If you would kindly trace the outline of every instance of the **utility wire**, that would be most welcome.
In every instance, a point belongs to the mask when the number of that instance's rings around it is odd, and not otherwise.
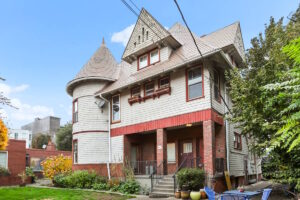
[[[175,3],[182,18],[182,19],[184,22],[190,34],[197,49],[200,55],[203,59],[203,67],[205,63],[205,58],[203,58],[202,54],[198,46],[194,36],[189,27],[185,19],[183,14],[177,1],[178,0],[174,0],[174,4]],[[223,102],[227,108],[230,113],[232,114],[230,109],[226,102],[225,101],[222,95],[221,94],[220,88],[218,86],[218,92]],[[211,74],[210,76],[212,77]]]

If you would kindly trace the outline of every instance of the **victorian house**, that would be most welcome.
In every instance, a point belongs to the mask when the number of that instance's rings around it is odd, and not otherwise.
[[[182,167],[197,167],[205,169],[208,185],[214,180],[220,189],[225,186],[224,171],[228,171],[234,185],[243,184],[261,174],[257,159],[249,152],[246,140],[234,126],[224,118],[224,114],[228,112],[232,104],[231,99],[226,89],[225,71],[240,66],[244,60],[244,46],[239,22],[234,23],[209,34],[200,36],[193,32],[198,47],[203,55],[200,55],[187,28],[179,23],[175,23],[168,31],[150,14],[143,8],[125,49],[120,64],[116,61],[104,41],[100,47],[83,67],[74,79],[67,84],[67,93],[73,97],[73,169],[93,169],[103,175],[114,176],[121,171],[121,165],[129,164],[137,176],[142,175],[146,179],[159,173],[168,179]],[[161,192],[160,188],[152,185],[153,192]]]

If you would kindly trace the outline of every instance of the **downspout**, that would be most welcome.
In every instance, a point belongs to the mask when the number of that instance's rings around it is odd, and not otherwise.
[[[109,154],[108,156],[107,169],[109,181],[111,178],[110,168],[111,158],[111,118],[110,105],[110,101],[103,97],[102,94],[99,94],[99,97],[108,103],[108,133],[109,149]]]
[[[230,153],[229,155],[230,151],[229,146],[229,130],[228,121],[229,120],[225,119],[225,126],[226,142],[226,154],[227,160],[226,158],[227,162],[227,170],[229,173],[230,175],[230,166],[229,162],[230,163],[229,157]],[[228,106],[227,98],[228,100],[227,96],[226,83],[226,79],[224,82],[225,97],[225,101]],[[225,109],[225,113],[229,112],[228,111],[227,107],[225,106],[224,105]]]

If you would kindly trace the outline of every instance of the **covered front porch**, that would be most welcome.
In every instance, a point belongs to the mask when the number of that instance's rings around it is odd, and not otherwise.
[[[226,167],[225,160],[226,156],[225,141],[226,139],[224,126],[217,123],[211,120],[196,123],[179,126],[160,129],[144,132],[129,134],[124,136],[124,158],[128,164],[129,163],[133,170],[135,175],[150,175],[154,174],[169,175],[175,174],[180,169],[185,167],[192,168],[203,168],[207,174],[212,175],[212,176],[219,172],[223,172]]]

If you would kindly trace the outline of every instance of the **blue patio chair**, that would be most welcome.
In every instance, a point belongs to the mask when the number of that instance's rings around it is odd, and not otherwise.
[[[204,187],[204,190],[208,198],[208,200],[215,200],[215,194],[216,194],[213,190],[208,187]]]
[[[269,197],[272,190],[273,189],[266,188],[268,189],[264,189],[263,191],[262,200],[267,200]]]

